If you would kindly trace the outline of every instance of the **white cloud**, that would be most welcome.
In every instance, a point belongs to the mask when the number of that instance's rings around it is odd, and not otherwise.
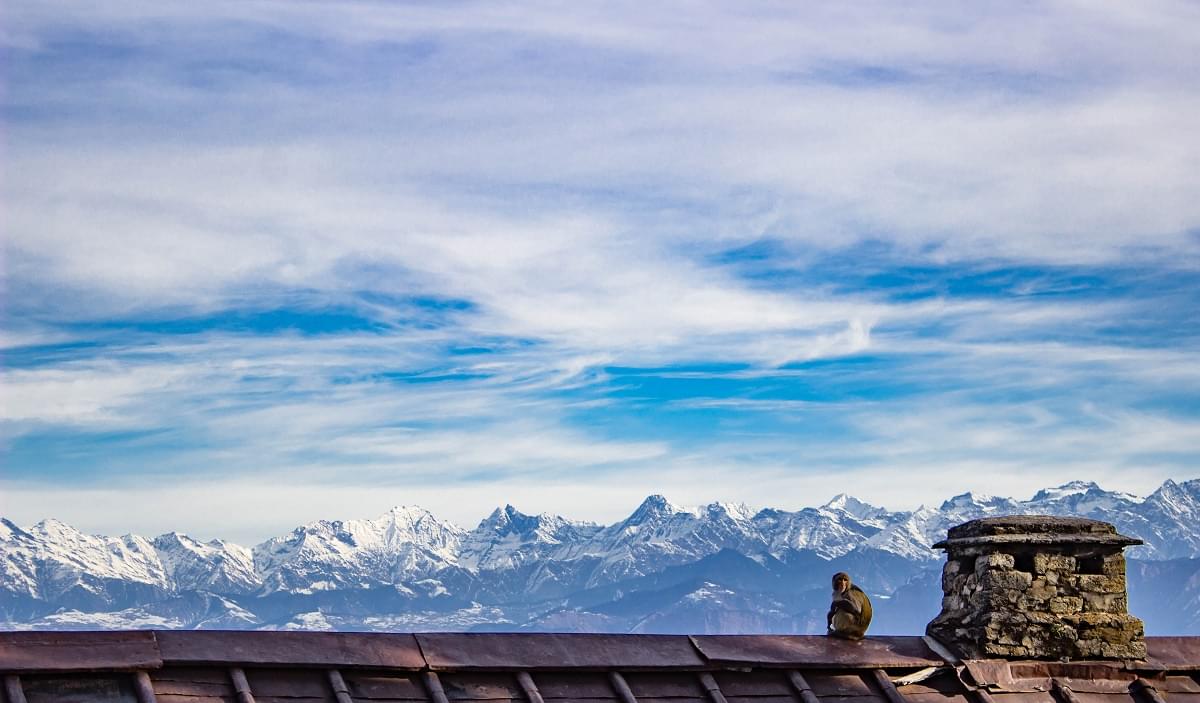
[[[285,474],[217,480],[174,479],[117,487],[67,485],[54,487],[8,481],[0,482],[0,514],[24,526],[46,517],[45,506],[53,506],[54,515],[86,531],[108,534],[131,532],[150,536],[175,529],[203,539],[218,537],[250,545],[313,520],[375,517],[395,505],[418,505],[469,529],[499,505],[510,503],[526,513],[553,512],[574,519],[611,523],[626,517],[649,493],[662,493],[678,504],[697,505],[720,501],[791,510],[823,504],[839,492],[848,492],[870,503],[893,509],[913,509],[922,504],[935,504],[963,491],[1028,499],[1038,489],[1080,478],[1097,481],[1106,489],[1146,495],[1168,478],[1184,480],[1195,476],[1176,467],[1148,464],[1138,473],[1083,459],[1064,465],[1022,465],[976,457],[963,459],[953,472],[918,462],[897,461],[842,470],[806,471],[794,464],[707,462],[701,460],[673,462],[602,478],[585,476],[509,478],[501,482],[460,482],[446,475],[442,480],[380,485],[334,480],[312,482]]]
[[[125,368],[115,364],[105,363],[94,366],[9,371],[0,376],[0,384],[4,391],[4,403],[0,410],[0,421],[12,422],[37,421],[53,423],[119,425],[133,422],[125,414],[133,404],[146,401],[148,395],[165,390],[185,375],[183,371],[165,366],[154,368]]]
[[[569,56],[605,49],[646,69],[613,81],[573,74],[500,61],[471,83],[448,83],[432,100],[378,91],[369,84],[303,86],[267,73],[283,94],[249,80],[222,88],[219,104],[264,124],[266,139],[202,130],[178,134],[149,122],[135,145],[95,148],[95,134],[21,124],[12,131],[12,165],[22,182],[9,185],[11,247],[42,276],[109,296],[195,303],[241,294],[250,282],[338,290],[353,285],[355,274],[340,263],[378,259],[404,273],[397,287],[451,291],[473,297],[536,335],[589,311],[596,336],[630,333],[631,320],[689,326],[743,309],[746,326],[790,324],[797,313],[699,266],[687,251],[704,254],[748,236],[721,201],[738,190],[755,189],[774,201],[772,234],[814,247],[841,247],[865,237],[881,237],[947,261],[999,257],[1023,261],[1088,264],[1124,261],[1135,250],[1162,265],[1184,265],[1200,253],[1190,232],[1200,221],[1200,186],[1190,177],[1200,144],[1193,79],[1176,67],[1198,42],[1180,26],[1195,8],[1166,2],[1138,10],[1070,7],[985,13],[944,8],[733,11],[718,5],[698,7],[687,22],[624,22],[623,15],[539,7],[466,13],[430,8],[235,3],[206,7],[203,13],[122,5],[81,14],[20,5],[13,14],[22,32],[36,37],[66,23],[146,32],[152,20],[181,28],[239,18],[351,46],[428,35],[441,51],[470,65],[481,51],[462,38],[492,32],[492,52],[510,59],[532,43]],[[472,200],[471,192],[551,185],[566,190],[610,189],[621,199],[645,189],[659,196],[715,203],[716,222],[679,210],[666,219],[602,201],[523,213],[498,195]],[[185,67],[149,75],[138,91],[158,89],[205,104],[213,88],[187,84]],[[152,93],[121,97],[120,83],[97,88],[97,98],[154,103]],[[901,73],[901,83],[855,81],[863,68]],[[227,116],[202,106],[191,119],[218,128]],[[346,104],[373,120],[346,120]],[[434,67],[461,72],[450,57]],[[630,316],[630,297],[645,309]],[[38,93],[14,97],[37,104]]]
[[[172,471],[214,465],[212,480],[121,488],[150,509],[138,524],[213,532],[211,514],[232,514],[229,536],[284,529],[313,517],[370,515],[395,502],[419,502],[467,521],[499,501],[607,520],[655,490],[687,503],[777,496],[780,508],[825,502],[833,475],[851,478],[860,497],[896,507],[928,499],[928,486],[1026,494],[1050,481],[1097,474],[1111,487],[1142,493],[1181,465],[1158,456],[1196,446],[1195,426],[1177,413],[1144,409],[1155,392],[1195,393],[1198,366],[1181,336],[1151,349],[1141,332],[1101,335],[1160,303],[1155,294],[1097,290],[1095,297],[1033,297],[1046,289],[1020,282],[1009,292],[892,302],[866,287],[847,290],[819,275],[826,256],[879,240],[893,265],[1139,267],[1149,276],[1194,273],[1200,258],[1199,95],[1194,70],[1200,13],[1192,3],[1069,3],[1051,6],[860,5],[739,7],[723,4],[583,6],[248,2],[190,4],[10,2],[0,40],[18,58],[9,69],[4,281],[10,313],[0,343],[11,350],[68,339],[101,344],[2,375],[7,438],[46,428],[172,427],[205,446],[174,455]],[[852,429],[822,441],[764,432],[749,444],[735,432],[689,443],[655,426],[633,441],[580,425],[571,410],[621,402],[603,392],[606,365],[748,364],[729,379],[805,378],[786,363],[867,353],[884,356],[925,396],[818,404],[780,399],[684,397],[677,407],[841,420]],[[384,328],[372,334],[105,332],[63,324],[151,316],[157,319],[300,306],[339,305],[367,313]],[[94,525],[131,518],[99,505],[104,490],[17,485],[10,506]],[[87,33],[103,44],[137,46],[81,79],[38,72],[87,64]],[[763,240],[773,243],[765,276],[722,255]],[[444,349],[499,339],[512,345],[489,355],[449,361]],[[383,373],[481,374],[473,381],[401,384]],[[1086,382],[1111,381],[1102,414],[1082,410]],[[463,309],[434,314],[405,298],[465,301]],[[301,55],[278,50],[290,37],[313,48]],[[1015,391],[1045,394],[1036,404],[1006,400]],[[364,481],[394,485],[404,496],[381,495]],[[885,266],[864,253],[855,275]]]

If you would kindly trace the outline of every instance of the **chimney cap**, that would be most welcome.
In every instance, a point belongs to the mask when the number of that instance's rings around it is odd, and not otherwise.
[[[1113,525],[1105,522],[1083,518],[1040,515],[1019,515],[976,519],[951,528],[948,532],[948,538],[933,545],[934,549],[947,549],[991,545],[1085,545],[1118,549],[1128,546],[1144,544],[1142,540],[1119,534]]]

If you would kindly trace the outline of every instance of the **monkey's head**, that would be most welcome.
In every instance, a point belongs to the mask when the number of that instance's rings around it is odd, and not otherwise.
[[[843,593],[849,590],[851,585],[851,581],[849,575],[845,572],[836,572],[832,578],[832,586],[834,591],[838,593]]]

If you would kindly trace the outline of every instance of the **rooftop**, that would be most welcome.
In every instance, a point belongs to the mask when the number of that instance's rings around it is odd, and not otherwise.
[[[819,636],[730,635],[726,636],[472,633],[408,634],[230,631],[129,631],[121,632],[0,632],[0,674],[4,675],[3,703],[79,702],[170,703],[351,703],[355,701],[453,703],[476,701],[524,703],[1014,703],[1200,703],[1200,637],[1149,637],[1145,661],[1069,662],[989,660],[960,661],[929,637],[873,637],[854,642]]]

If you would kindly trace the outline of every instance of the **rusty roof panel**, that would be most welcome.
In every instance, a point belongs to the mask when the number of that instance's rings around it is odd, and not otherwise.
[[[930,650],[920,637],[871,637],[857,641],[853,641],[819,635],[700,635],[690,637],[703,656],[715,663],[730,665],[785,666],[803,668],[882,668],[921,667],[941,665],[946,663]]]
[[[289,698],[306,698],[334,703],[333,693],[324,670],[318,669],[265,669],[249,668],[244,671],[251,690],[257,701],[272,697]]]
[[[1148,654],[1145,668],[1153,670],[1177,670],[1200,671],[1200,637],[1191,636],[1189,637],[1147,637],[1146,642]]]
[[[1080,691],[1072,688],[1072,698],[1079,703],[1135,703],[1131,693],[1127,690],[1121,693],[1101,693],[1084,691]]]
[[[226,697],[221,697],[199,696],[201,697],[170,694],[156,694],[156,703],[235,703],[235,699]]]
[[[163,660],[167,662],[254,665],[310,666],[395,668],[414,670],[424,668],[425,662],[412,634],[314,632],[226,631],[161,631],[156,633]]]
[[[153,685],[156,696],[160,698],[168,695],[190,697],[204,697],[229,701],[234,701],[234,695],[231,687],[223,688],[209,684],[182,681],[176,682],[167,682],[163,684],[156,680]]]
[[[686,636],[662,635],[472,633],[428,633],[415,635],[430,667],[436,670],[453,669],[552,669],[575,668],[600,669],[690,668],[701,668],[705,665]]]
[[[1006,660],[994,659],[996,660],[966,660],[962,662],[974,684],[980,686],[996,686],[1004,688],[1012,687],[1014,683],[1014,676],[1012,672],[1010,663]]]
[[[1074,662],[1030,661],[1010,662],[1003,660],[966,660],[964,664],[973,683],[993,690],[1022,691],[1050,690],[1053,677],[1073,690],[1100,693],[1127,693],[1129,685],[1137,678],[1134,672],[1121,668],[1113,662]]]
[[[902,694],[907,702],[914,703],[976,703],[973,699],[969,698],[965,691],[960,693],[952,694],[941,692],[932,692],[928,691],[918,692],[910,692],[902,690]]]
[[[897,687],[897,691],[906,698],[913,698],[928,695],[945,697],[964,693],[967,689],[956,681],[953,685],[947,684],[939,686],[930,686],[923,683]]]
[[[990,691],[990,694],[996,703],[1057,703],[1057,700],[1047,691],[1012,692],[1000,691]]]
[[[1188,693],[1196,693],[1200,694],[1200,684],[1197,680],[1187,676],[1174,675],[1165,677],[1162,681],[1151,681],[1152,685],[1161,690],[1169,692]]]
[[[1055,662],[1030,662],[1023,664],[1022,676],[989,681],[979,684],[991,692],[1020,693],[1037,693],[1052,690],[1055,681],[1078,694],[1088,694],[1129,697],[1130,688],[1136,676],[1131,672],[1119,670],[1109,666],[1097,666],[1089,670],[1089,665],[1076,663],[1066,664]],[[1069,667],[1075,678],[1056,675],[1064,667]]]
[[[836,696],[828,698],[820,697],[823,700],[828,700],[832,703],[886,703],[886,699],[881,696],[872,695],[870,696],[848,696],[846,697]]]
[[[103,670],[116,671],[155,668],[162,665],[153,633],[145,631],[101,632],[32,632],[0,632],[0,671],[10,673]]]
[[[876,692],[858,673],[827,672],[806,672],[805,677],[815,694],[819,697],[878,697]]]
[[[1039,678],[1025,678],[1015,679],[1004,684],[991,684],[985,688],[991,692],[1022,693],[1035,693],[1053,690],[1053,680],[1049,677],[1043,677]]]
[[[780,670],[759,669],[752,671],[719,671],[714,673],[714,677],[720,689],[727,698],[734,696],[748,697],[765,696],[792,696],[793,688],[784,671]]]
[[[1121,662],[1066,662],[1044,661],[1026,661],[1011,663],[1011,671],[1015,678],[1037,678],[1049,676],[1061,678],[1065,681],[1087,681],[1098,679],[1131,682],[1137,678],[1134,673],[1123,668]]]
[[[1056,680],[1076,693],[1085,693],[1119,695],[1129,695],[1131,685],[1135,679],[1132,675],[1116,678],[1074,678],[1060,677]]]
[[[166,665],[151,672],[152,677],[156,682],[160,680],[164,682],[197,682],[228,687],[231,685],[227,669],[218,667],[197,665],[186,666]]]
[[[464,672],[439,674],[440,681],[448,699],[452,700],[519,700],[523,698],[523,694],[517,682],[514,674],[507,672]]]
[[[21,682],[27,703],[138,703],[131,677],[127,675],[65,674],[46,676],[21,676]]]
[[[165,667],[150,672],[151,681],[158,703],[235,703],[235,696],[227,670],[210,667]]]
[[[427,701],[428,696],[422,684],[413,677],[385,675],[373,672],[345,671],[343,677],[351,694],[354,700]]]
[[[625,674],[625,678],[631,690],[636,698],[656,698],[707,699],[707,695],[699,679],[693,672],[633,672]]]
[[[572,671],[570,672],[543,672],[535,674],[532,677],[543,699],[599,699],[614,700],[618,697],[605,673],[594,671]]]
[[[741,696],[725,694],[725,697],[728,703],[796,703],[796,698],[790,695],[762,696]]]

